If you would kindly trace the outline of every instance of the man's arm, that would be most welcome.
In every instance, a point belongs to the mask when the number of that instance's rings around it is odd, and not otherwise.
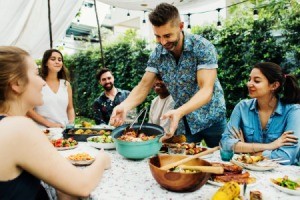
[[[190,113],[208,103],[211,99],[213,95],[214,84],[217,77],[217,70],[215,69],[201,69],[197,71],[197,79],[198,85],[200,89],[190,100],[177,109],[181,114],[181,117]]]
[[[180,107],[174,110],[171,110],[162,116],[163,120],[167,118],[171,119],[170,120],[170,128],[169,132],[165,136],[161,138],[161,142],[162,141],[173,136],[178,126],[179,120],[184,116],[190,113],[206,104],[211,100],[213,93],[214,84],[217,76],[217,70],[215,69],[201,69],[197,71],[197,79],[198,85],[200,89],[188,102],[184,104]]]
[[[155,80],[156,74],[152,72],[145,72],[145,73],[142,78],[138,85],[134,87],[134,88],[130,93],[128,97],[121,103],[125,107],[126,111],[130,110],[136,107],[144,101],[149,93],[153,85]]]
[[[137,86],[133,89],[129,95],[122,103],[115,107],[112,113],[110,121],[110,124],[114,126],[118,126],[122,125],[125,119],[127,112],[140,104],[144,101],[151,89],[153,85],[155,80],[156,74],[152,72],[146,72],[143,76],[143,77]]]

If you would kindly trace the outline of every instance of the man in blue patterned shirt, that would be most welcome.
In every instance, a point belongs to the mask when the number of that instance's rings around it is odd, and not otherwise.
[[[161,75],[176,104],[174,109],[163,115],[163,119],[167,118],[171,119],[170,130],[162,139],[172,137],[178,127],[177,134],[185,134],[187,138],[188,142],[200,142],[203,138],[209,147],[217,146],[224,130],[226,126],[226,110],[224,96],[222,88],[217,77],[217,53],[215,47],[208,41],[202,37],[197,35],[193,35],[183,32],[184,23],[180,19],[179,13],[176,7],[166,3],[162,3],[157,6],[154,11],[149,14],[149,19],[153,26],[153,30],[158,44],[148,60],[146,71],[141,81],[132,91],[127,99],[114,109],[111,119],[111,123],[117,126],[122,124],[127,111],[143,102],[153,85],[157,73]]]
[[[94,119],[96,124],[108,124],[111,114],[115,106],[119,105],[125,99],[126,99],[130,92],[126,90],[122,90],[115,87],[114,84],[114,77],[111,71],[107,68],[103,68],[97,73],[96,78],[99,82],[99,83],[104,89],[104,90],[97,99],[96,98],[93,105],[94,115]]]

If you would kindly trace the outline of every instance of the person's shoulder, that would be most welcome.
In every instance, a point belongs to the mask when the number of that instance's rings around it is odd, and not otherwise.
[[[13,138],[15,136],[14,133],[18,133],[18,137],[19,136],[23,134],[28,134],[32,133],[32,130],[38,128],[36,124],[35,124],[33,120],[27,117],[21,116],[8,116],[10,117],[6,117],[1,120],[0,127],[1,132],[7,133],[11,133]]]
[[[300,104],[287,104],[281,103],[281,106],[284,107],[285,110],[288,111],[295,111],[300,112]]]
[[[240,101],[236,106],[236,107],[249,108],[255,105],[256,99],[244,99]]]

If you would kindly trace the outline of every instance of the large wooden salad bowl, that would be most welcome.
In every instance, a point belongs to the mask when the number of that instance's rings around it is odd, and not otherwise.
[[[161,157],[155,156],[149,159],[149,163],[150,169],[152,174],[154,178],[160,185],[168,190],[178,192],[191,192],[196,190],[202,187],[208,180],[211,174],[202,172],[192,173],[184,173],[174,172],[167,170],[160,169],[160,161]],[[164,162],[166,164],[174,162],[182,159],[188,157],[184,155],[163,155]],[[197,158],[185,163],[185,165],[196,166],[211,166],[210,162]]]

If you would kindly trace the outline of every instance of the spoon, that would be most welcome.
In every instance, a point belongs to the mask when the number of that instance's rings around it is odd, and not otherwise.
[[[219,146],[212,148],[202,152],[198,154],[196,154],[192,156],[190,156],[181,160],[168,164],[164,166],[160,167],[160,169],[165,170],[166,170],[170,169],[179,165],[181,165],[193,159],[198,158],[205,155],[212,153],[218,150],[219,148]],[[161,161],[160,163],[162,163]]]

